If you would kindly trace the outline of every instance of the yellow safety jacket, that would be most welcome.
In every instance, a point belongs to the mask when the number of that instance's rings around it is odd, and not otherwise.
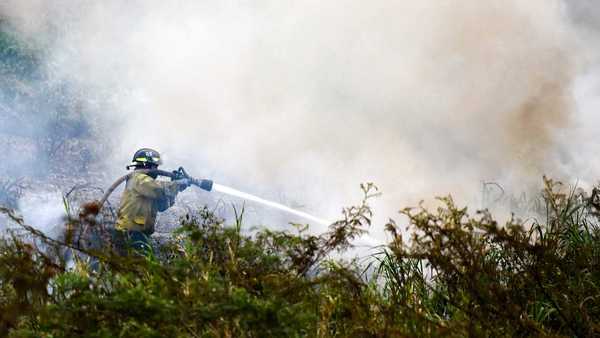
[[[127,181],[125,189],[123,193],[120,206],[118,210],[115,228],[121,230],[128,230],[141,231],[149,235],[154,232],[156,216],[158,211],[164,211],[173,204],[176,196],[179,191],[179,185],[175,182],[158,181],[143,173],[135,173]]]

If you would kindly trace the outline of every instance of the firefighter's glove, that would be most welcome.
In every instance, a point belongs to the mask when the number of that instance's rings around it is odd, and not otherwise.
[[[185,179],[178,179],[174,181],[177,183],[179,191],[183,191],[187,188],[192,184],[192,180],[188,178],[183,178]]]

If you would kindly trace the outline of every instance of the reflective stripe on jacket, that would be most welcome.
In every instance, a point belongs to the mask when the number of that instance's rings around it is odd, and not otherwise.
[[[178,184],[174,182],[157,181],[144,173],[135,173],[128,179],[121,201],[117,216],[116,229],[140,231],[151,235],[154,231],[156,215],[159,210],[162,211],[172,204],[178,192]]]

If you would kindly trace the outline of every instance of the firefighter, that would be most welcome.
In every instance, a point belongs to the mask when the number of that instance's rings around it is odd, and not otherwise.
[[[176,195],[187,188],[191,183],[189,179],[181,179],[173,181],[156,181],[157,174],[140,172],[144,169],[148,170],[157,169],[162,162],[159,153],[152,149],[144,148],[137,151],[134,155],[132,164],[128,168],[133,167],[134,171],[132,176],[127,180],[125,189],[123,193],[117,215],[117,221],[115,225],[115,232],[113,237],[117,251],[124,255],[128,247],[140,253],[147,253],[151,251],[149,237],[154,231],[157,212],[165,211],[174,204]]]

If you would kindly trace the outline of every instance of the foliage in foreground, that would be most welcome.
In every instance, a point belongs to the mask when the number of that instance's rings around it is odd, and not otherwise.
[[[600,235],[598,225],[598,202],[596,194],[575,193],[563,194],[558,184],[547,179],[543,194],[547,208],[546,222],[535,222],[526,226],[515,219],[500,227],[487,211],[470,216],[449,198],[441,198],[442,206],[433,212],[420,208],[403,210],[409,221],[408,229],[413,238],[407,241],[393,222],[386,226],[393,240],[365,265],[332,259],[331,252],[348,249],[350,240],[370,226],[370,210],[366,201],[372,194],[372,186],[364,186],[365,204],[345,210],[344,219],[335,223],[328,232],[319,236],[276,231],[260,231],[251,236],[240,232],[241,218],[232,226],[225,226],[205,209],[198,217],[186,218],[174,238],[163,245],[156,255],[119,257],[107,249],[98,250],[86,249],[67,235],[62,243],[47,238],[22,224],[44,243],[44,250],[15,236],[0,243],[0,334],[15,337],[261,337],[272,336],[311,337],[350,336],[365,337],[410,336],[592,336],[600,334]],[[63,257],[68,251],[77,252],[74,266],[68,268]]]

